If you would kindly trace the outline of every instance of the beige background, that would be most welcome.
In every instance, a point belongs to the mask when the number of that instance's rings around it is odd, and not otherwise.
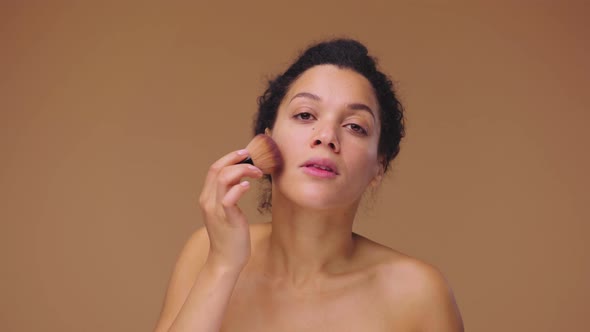
[[[407,110],[407,139],[388,179],[374,199],[366,203],[355,230],[385,244],[435,264],[444,271],[454,288],[468,331],[586,331],[590,313],[589,194],[589,146],[590,7],[587,1],[417,1],[340,3],[270,1],[238,4],[197,1],[156,2],[104,1],[2,1],[0,9],[0,227],[0,331],[149,331],[155,323],[175,257],[190,233],[202,223],[196,201],[208,164],[227,152],[245,146],[250,136],[250,122],[267,78],[279,72],[310,42],[332,36],[349,36],[362,39],[397,83]],[[256,193],[251,193],[241,204],[254,222],[264,220],[254,209]]]

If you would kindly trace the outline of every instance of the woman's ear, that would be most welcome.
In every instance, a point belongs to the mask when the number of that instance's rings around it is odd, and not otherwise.
[[[370,186],[373,188],[375,188],[379,186],[383,178],[384,174],[384,166],[382,158],[379,158],[377,167],[378,167],[376,174],[370,182]]]

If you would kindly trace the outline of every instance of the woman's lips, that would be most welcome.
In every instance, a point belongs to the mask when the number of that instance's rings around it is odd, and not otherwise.
[[[338,171],[335,163],[329,159],[323,158],[312,158],[305,162],[302,166],[304,173],[314,176],[324,178],[332,178],[338,175]]]
[[[332,178],[336,176],[337,174],[331,170],[326,169],[311,165],[307,166],[303,166],[303,172],[310,175],[317,177],[324,178]]]

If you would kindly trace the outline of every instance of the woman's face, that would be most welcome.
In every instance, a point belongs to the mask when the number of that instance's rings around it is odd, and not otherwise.
[[[366,78],[354,71],[330,65],[320,65],[308,69],[293,83],[279,107],[274,127],[270,134],[279,146],[284,158],[284,166],[282,172],[273,176],[273,196],[281,195],[301,206],[319,209],[345,207],[358,203],[364,191],[372,181],[377,182],[382,174],[382,170],[378,155],[378,144],[380,132],[380,121],[378,115],[378,104],[372,86]]]

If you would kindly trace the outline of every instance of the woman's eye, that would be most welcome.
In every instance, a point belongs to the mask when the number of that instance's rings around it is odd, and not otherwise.
[[[296,114],[295,117],[296,118],[303,120],[311,120],[313,117],[310,113],[306,112],[301,112],[303,113]]]
[[[360,125],[353,123],[347,125],[353,132],[364,135],[367,135],[367,130],[360,126]]]

